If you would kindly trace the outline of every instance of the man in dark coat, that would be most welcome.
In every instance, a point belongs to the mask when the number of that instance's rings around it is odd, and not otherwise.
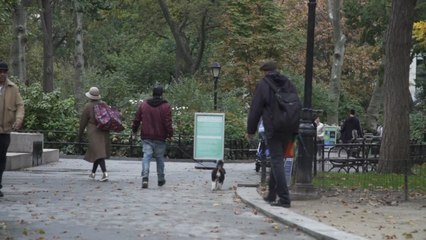
[[[363,136],[359,120],[358,119],[355,115],[355,110],[351,108],[349,117],[346,119],[342,126],[341,131],[341,138],[344,144],[345,143],[349,143],[354,139],[358,138],[359,137],[363,137]]]
[[[271,167],[269,183],[269,191],[264,200],[271,203],[271,205],[289,208],[291,202],[284,171],[284,150],[290,141],[292,141],[296,133],[290,132],[284,132],[278,129],[273,129],[272,118],[272,104],[275,100],[273,90],[266,81],[266,77],[270,79],[279,87],[283,87],[288,92],[292,92],[297,93],[295,86],[291,83],[289,79],[277,71],[277,64],[273,61],[267,61],[259,68],[265,73],[265,77],[258,82],[256,88],[252,101],[248,118],[247,127],[247,139],[250,141],[257,130],[260,119],[262,118],[267,140],[266,141],[270,151],[271,157]],[[280,198],[276,201],[277,196]]]
[[[153,88],[153,97],[143,102],[138,108],[132,126],[133,134],[136,135],[139,127],[142,123],[141,132],[142,146],[143,150],[142,173],[142,188],[148,188],[150,162],[153,157],[156,159],[157,166],[158,186],[161,186],[165,184],[164,164],[166,148],[166,139],[171,139],[173,135],[172,118],[171,106],[167,101],[163,99],[163,89],[160,85]]]

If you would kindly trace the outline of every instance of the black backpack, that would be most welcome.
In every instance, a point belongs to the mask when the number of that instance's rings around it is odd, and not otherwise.
[[[277,132],[292,133],[298,133],[300,117],[301,112],[302,108],[302,104],[297,93],[288,91],[283,87],[279,88],[271,79],[265,77],[265,79],[269,86],[273,89],[274,93],[274,100],[276,100],[272,102],[272,120],[273,130]]]

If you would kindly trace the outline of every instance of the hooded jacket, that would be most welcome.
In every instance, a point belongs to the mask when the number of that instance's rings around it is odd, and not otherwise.
[[[139,106],[134,118],[132,128],[133,132],[136,133],[140,125],[142,125],[141,130],[141,139],[158,140],[165,141],[167,138],[171,138],[173,135],[172,118],[171,107],[169,103],[165,100],[160,97],[154,97],[145,101]]]
[[[257,84],[254,96],[253,97],[247,122],[247,134],[255,134],[257,130],[260,118],[262,118],[265,131],[267,138],[271,138],[276,136],[285,137],[289,137],[294,135],[296,133],[280,132],[274,131],[272,123],[272,103],[274,100],[274,93],[273,89],[269,86],[265,79],[266,77],[272,80],[278,87],[282,87],[288,92],[297,92],[297,91],[294,85],[286,76],[282,75],[275,71],[269,72],[265,75],[265,78],[261,79]]]

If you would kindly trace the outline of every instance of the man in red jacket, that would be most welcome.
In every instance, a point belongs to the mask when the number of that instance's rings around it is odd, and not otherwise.
[[[135,136],[141,124],[141,134],[143,155],[142,168],[142,188],[148,188],[150,162],[153,157],[156,159],[157,166],[158,186],[163,186],[165,183],[164,165],[166,148],[166,139],[171,139],[173,135],[171,106],[167,101],[163,99],[163,89],[160,85],[153,88],[153,97],[142,102],[138,108],[133,121],[132,130]]]

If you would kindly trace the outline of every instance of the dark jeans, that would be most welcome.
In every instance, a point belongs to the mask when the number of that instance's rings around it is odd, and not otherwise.
[[[3,173],[5,169],[6,165],[6,156],[8,148],[10,144],[10,134],[0,134],[0,190],[2,187],[2,179]]]
[[[270,158],[271,166],[270,177],[268,187],[269,185],[269,191],[268,196],[273,199],[276,195],[282,203],[291,203],[289,192],[286,181],[284,169],[284,150],[291,138],[280,138],[274,137],[268,140],[268,144],[271,155],[271,160]]]

